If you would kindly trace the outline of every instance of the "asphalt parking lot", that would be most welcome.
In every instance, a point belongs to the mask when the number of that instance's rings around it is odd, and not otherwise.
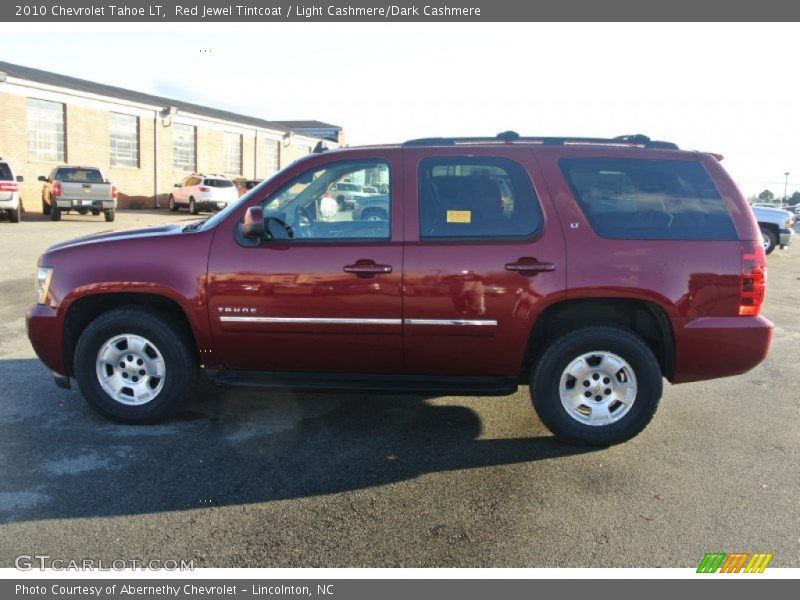
[[[750,373],[734,378],[667,387],[658,414],[645,432],[629,443],[601,451],[556,444],[532,412],[526,387],[509,397],[493,398],[372,396],[314,393],[274,393],[206,387],[176,419],[158,426],[139,427],[110,424],[91,411],[77,392],[58,389],[33,353],[25,333],[24,312],[32,300],[36,257],[53,242],[110,228],[100,217],[67,216],[58,224],[28,214],[22,225],[0,222],[0,567],[10,567],[19,554],[45,554],[62,559],[192,559],[195,566],[516,567],[695,567],[707,551],[772,552],[774,567],[800,567],[800,468],[800,244],[770,256],[768,294],[764,312],[777,326],[769,360]],[[113,227],[125,228],[190,217],[185,213],[120,211]]]

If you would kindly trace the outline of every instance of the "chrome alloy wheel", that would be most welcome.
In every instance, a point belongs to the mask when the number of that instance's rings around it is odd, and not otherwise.
[[[146,404],[154,399],[163,388],[166,372],[165,362],[161,353],[155,345],[144,337],[133,334],[119,334],[108,340],[99,350],[96,361],[96,373],[102,389],[113,399],[123,404],[136,406]]]
[[[633,369],[624,359],[608,351],[596,351],[583,354],[568,364],[562,374],[559,386],[559,395],[564,408],[571,417],[582,424],[593,426],[603,426],[617,422],[629,412],[636,398],[637,392],[637,383]]]

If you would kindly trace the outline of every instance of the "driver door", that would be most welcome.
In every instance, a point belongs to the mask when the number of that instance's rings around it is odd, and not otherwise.
[[[215,345],[227,368],[276,372],[361,373],[402,373],[401,271],[403,250],[399,159],[394,156],[369,156],[342,161],[319,162],[286,181],[261,201],[267,223],[265,239],[258,242],[241,238],[237,224],[234,231],[220,230],[215,237],[209,261],[208,287],[210,319]],[[335,199],[326,200],[333,183],[345,180],[362,184],[373,181],[389,185],[389,219],[382,222],[361,220],[353,209],[337,210]]]

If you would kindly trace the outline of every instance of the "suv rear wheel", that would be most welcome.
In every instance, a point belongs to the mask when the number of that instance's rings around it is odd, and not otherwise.
[[[75,350],[74,369],[78,387],[91,406],[103,416],[119,422],[134,424],[153,423],[164,419],[180,407],[188,398],[196,380],[197,372],[196,361],[190,345],[180,326],[166,315],[136,307],[127,307],[113,310],[103,314],[91,323],[82,333]]]
[[[530,389],[535,410],[544,424],[559,438],[569,442],[588,445],[606,446],[627,441],[635,436],[645,428],[656,411],[662,392],[662,377],[658,361],[642,339],[630,331],[611,326],[595,326],[572,331],[555,340],[545,351],[532,375]]]
[[[190,214],[195,215],[197,215],[199,211],[197,209],[196,203],[194,198],[190,198],[189,203],[189,210]]]
[[[9,211],[9,215],[11,223],[19,223],[20,221],[20,209],[19,207],[17,208]]]

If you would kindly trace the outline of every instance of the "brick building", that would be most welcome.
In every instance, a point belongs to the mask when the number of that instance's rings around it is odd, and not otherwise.
[[[297,158],[310,152],[321,141],[332,147],[343,141],[341,128],[316,121],[275,122],[34,69],[0,61],[0,155],[10,163],[16,174],[25,176],[20,193],[26,211],[41,211],[41,183],[36,180],[58,164],[76,164],[99,167],[120,191],[120,207],[132,206],[153,207],[157,198],[163,206],[173,184],[194,172],[224,174],[232,178],[264,179]]]

